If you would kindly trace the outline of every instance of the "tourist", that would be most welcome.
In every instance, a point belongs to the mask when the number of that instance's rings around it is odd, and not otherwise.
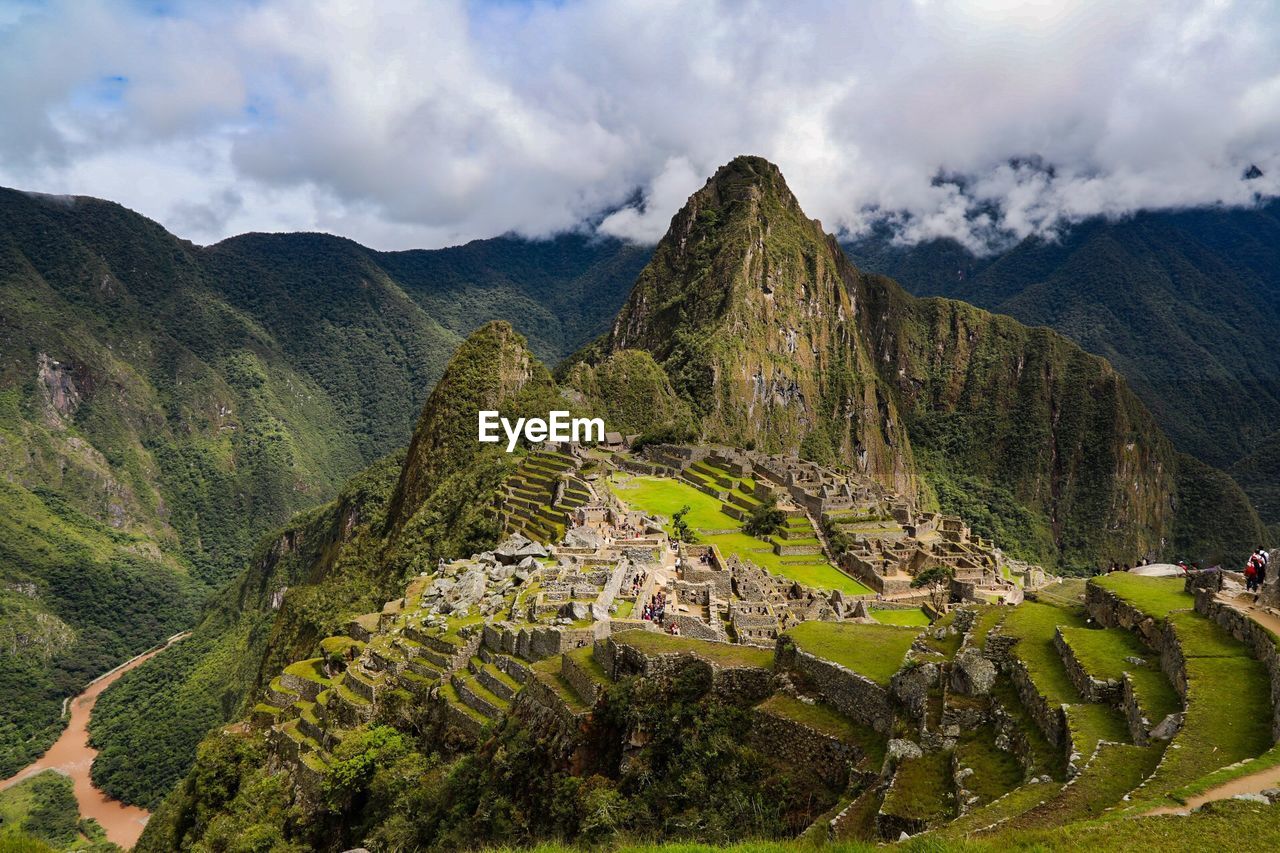
[[[1265,581],[1267,572],[1269,565],[1269,553],[1262,546],[1258,546],[1257,552],[1259,559],[1259,564],[1258,579],[1257,584],[1260,589]]]
[[[1258,554],[1254,552],[1249,559],[1244,569],[1244,573],[1246,581],[1246,590],[1251,592],[1256,590],[1257,586],[1257,577],[1259,569],[1260,561]]]

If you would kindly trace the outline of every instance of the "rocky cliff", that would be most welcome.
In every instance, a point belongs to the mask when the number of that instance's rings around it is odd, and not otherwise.
[[[1244,505],[1237,489],[1222,478],[1198,479],[1195,501],[1179,502],[1178,456],[1150,414],[1111,365],[1055,333],[946,299],[915,299],[890,279],[859,272],[817,222],[806,218],[776,166],[757,157],[739,157],[720,169],[675,217],[599,350],[607,354],[631,348],[649,351],[697,414],[704,438],[855,465],[894,488],[963,515],[1007,549],[1050,563],[1084,566],[1110,560],[1128,562],[1170,551],[1179,512],[1205,506],[1203,490],[1212,484],[1223,504]],[[1179,534],[1179,556],[1216,559],[1228,541],[1246,549],[1259,530],[1255,515],[1245,512],[1211,543]]]
[[[776,166],[758,157],[739,157],[720,169],[675,217],[614,323],[605,347],[611,353],[630,348],[646,349],[664,367],[675,387],[699,413],[706,438],[772,452],[802,448],[815,459],[851,462],[902,493],[913,493],[916,487],[908,436],[890,391],[881,380],[859,328],[860,306],[844,279],[849,270],[839,247],[824,234],[820,223],[807,219]]]

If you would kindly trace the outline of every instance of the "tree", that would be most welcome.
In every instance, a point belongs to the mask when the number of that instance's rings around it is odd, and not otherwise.
[[[778,531],[786,522],[786,514],[778,508],[776,496],[770,495],[769,499],[754,507],[743,526],[743,531],[751,535],[763,538],[770,536]]]
[[[823,532],[827,539],[833,553],[836,557],[850,550],[852,543],[849,536],[835,523],[825,518],[821,522]]]
[[[692,543],[697,542],[697,537],[685,519],[691,508],[689,505],[685,505],[673,515],[672,522],[672,536],[677,542]]]
[[[946,565],[934,565],[922,571],[913,578],[910,586],[916,589],[928,587],[929,600],[935,611],[939,613],[943,612],[950,597],[950,582],[954,576],[954,568]]]

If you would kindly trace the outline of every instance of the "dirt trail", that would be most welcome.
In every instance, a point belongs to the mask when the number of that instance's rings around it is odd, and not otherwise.
[[[1169,806],[1152,810],[1149,814],[1186,814],[1208,802],[1229,799],[1242,794],[1257,794],[1266,789],[1280,787],[1280,765],[1234,779],[1188,799],[1184,805],[1179,807]],[[1280,619],[1272,611],[1254,605],[1252,594],[1242,593],[1234,597],[1219,594],[1219,600],[1244,613],[1255,622],[1280,637]]]
[[[143,808],[126,805],[110,798],[91,784],[90,767],[98,752],[88,744],[87,726],[93,708],[102,692],[121,676],[170,646],[189,636],[189,632],[183,632],[171,638],[161,647],[133,658],[91,682],[87,689],[70,701],[70,721],[61,736],[43,756],[13,776],[0,782],[1,791],[46,770],[53,770],[71,777],[81,816],[95,819],[103,828],[109,840],[127,849],[135,844],[151,814]]]

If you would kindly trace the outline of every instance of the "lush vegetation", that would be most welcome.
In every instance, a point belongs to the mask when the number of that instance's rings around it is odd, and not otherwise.
[[[120,849],[106,840],[102,828],[93,820],[81,819],[70,778],[51,770],[42,772],[20,783],[0,792],[0,850],[23,850],[22,844],[28,844],[32,850],[48,849],[86,851],[90,853],[111,853]]]
[[[481,401],[509,415],[546,409],[550,377],[507,324],[491,324],[477,331],[457,354],[424,408],[409,451],[377,462],[348,483],[335,501],[298,516],[290,526],[263,539],[248,570],[220,595],[190,639],[120,679],[100,700],[91,725],[92,740],[102,750],[92,772],[100,787],[125,801],[154,806],[191,766],[200,738],[213,727],[237,718],[270,678],[291,662],[318,656],[322,639],[340,633],[351,616],[375,610],[402,590],[405,579],[435,566],[438,559],[468,554],[495,544],[499,532],[489,510],[500,485],[516,461],[492,447],[482,452],[474,440],[474,414],[460,420],[458,412],[474,411]]]
[[[1280,504],[1274,500],[1278,457],[1273,427],[1280,415],[1280,353],[1265,344],[1259,330],[1275,327],[1280,316],[1280,202],[1250,208],[1221,208],[1141,214],[1121,220],[1094,219],[1074,225],[1052,240],[1030,238],[994,254],[978,258],[951,240],[939,240],[908,247],[893,243],[887,230],[845,247],[863,267],[893,276],[914,293],[961,299],[1032,325],[1049,325],[1092,352],[1106,357],[1127,379],[1180,449],[1210,464],[1233,470],[1270,524],[1280,520]]]
[[[614,241],[567,237],[543,243],[503,238],[438,252],[375,253],[346,240],[319,235],[247,235],[201,250],[117,205],[85,198],[70,202],[0,189],[0,302],[6,305],[0,355],[0,639],[0,777],[27,762],[57,735],[61,702],[94,676],[193,621],[205,596],[244,569],[261,537],[299,512],[333,497],[347,477],[406,442],[422,402],[461,338],[496,314],[535,334],[535,349],[552,359],[566,354],[604,329],[645,259],[645,251]],[[32,620],[41,620],[42,652],[13,654],[4,636],[32,636]],[[217,690],[217,717],[234,713]],[[196,713],[191,727],[207,723],[208,713]]]

